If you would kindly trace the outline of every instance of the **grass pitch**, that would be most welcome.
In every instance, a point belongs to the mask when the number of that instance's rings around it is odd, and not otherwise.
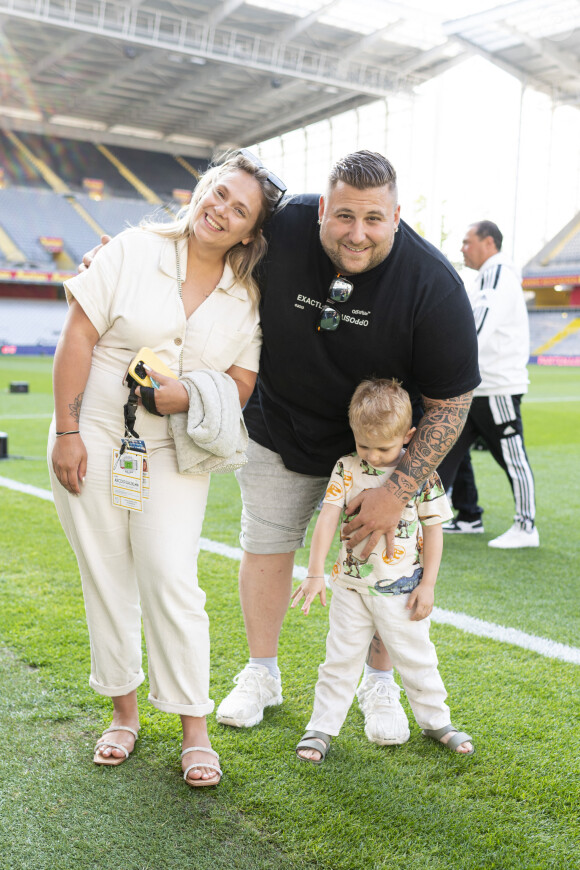
[[[0,762],[0,867],[21,870],[159,870],[185,868],[400,870],[564,870],[580,866],[580,667],[435,623],[432,628],[454,722],[474,736],[477,754],[471,759],[456,758],[422,736],[411,718],[411,739],[403,748],[373,746],[364,739],[362,715],[355,704],[323,767],[298,763],[293,750],[309,717],[317,666],[323,660],[327,612],[316,606],[308,619],[289,612],[280,641],[285,703],[267,712],[263,724],[247,731],[221,727],[210,716],[210,734],[226,773],[217,791],[189,790],[180,778],[178,721],[147,704],[147,685],[141,687],[142,729],[134,756],[120,768],[96,768],[92,763],[92,745],[109,720],[109,703],[88,690],[89,650],[77,569],[51,503],[0,487],[0,669],[3,689],[0,722],[5,739]],[[578,432],[580,428],[579,369],[531,369],[532,389],[523,406],[526,441],[537,484],[540,550],[491,551],[486,542],[509,527],[514,507],[506,478],[485,451],[474,456],[486,531],[482,536],[448,536],[435,600],[441,607],[580,648]],[[0,359],[0,427],[8,436],[10,457],[0,463],[0,476],[48,489],[45,443],[52,408],[49,359]],[[200,580],[207,593],[212,635],[212,694],[219,702],[246,659],[244,628],[238,602],[235,560],[202,552],[199,567]],[[237,547],[240,496],[232,476],[214,477],[203,536]],[[29,394],[9,394],[8,383],[16,379],[30,382]],[[297,560],[306,565],[306,551]]]

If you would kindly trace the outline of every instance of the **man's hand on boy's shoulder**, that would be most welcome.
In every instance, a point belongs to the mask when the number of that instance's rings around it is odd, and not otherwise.
[[[347,510],[349,517],[348,523],[343,526],[343,540],[348,540],[351,549],[367,537],[369,538],[361,554],[361,558],[367,558],[373,551],[381,536],[385,535],[387,543],[387,555],[392,557],[394,553],[394,539],[401,515],[407,499],[403,502],[389,489],[388,485],[365,490],[350,501]]]

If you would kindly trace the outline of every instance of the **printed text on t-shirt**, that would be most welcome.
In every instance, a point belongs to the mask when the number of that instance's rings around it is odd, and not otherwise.
[[[297,301],[294,306],[303,310],[305,304],[322,310],[323,304],[318,300],[299,294],[297,297]],[[363,326],[369,326],[369,320],[354,317],[348,314],[343,314],[341,311],[341,319],[346,322],[354,325]],[[371,312],[357,310],[352,312],[358,314],[363,314],[368,316]]]

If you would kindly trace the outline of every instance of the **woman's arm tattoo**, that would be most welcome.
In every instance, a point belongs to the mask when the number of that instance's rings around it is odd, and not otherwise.
[[[78,423],[80,418],[80,413],[84,392],[80,392],[77,396],[72,403],[68,405],[70,412],[71,417]]]
[[[443,400],[437,400],[423,397],[425,413],[421,420],[405,454],[398,467],[398,471],[412,479],[419,487],[435,469],[456,442],[464,426],[471,403],[472,391],[461,396]],[[402,490],[408,488],[395,471],[391,478],[392,483]]]

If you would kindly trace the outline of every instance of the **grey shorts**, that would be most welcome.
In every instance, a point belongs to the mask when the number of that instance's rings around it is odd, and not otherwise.
[[[286,468],[278,454],[250,440],[247,450],[248,463],[235,472],[240,486],[243,504],[241,523],[240,543],[247,553],[267,555],[292,552],[304,546],[307,529],[313,514],[326,490],[328,478],[311,476],[291,471]]]

